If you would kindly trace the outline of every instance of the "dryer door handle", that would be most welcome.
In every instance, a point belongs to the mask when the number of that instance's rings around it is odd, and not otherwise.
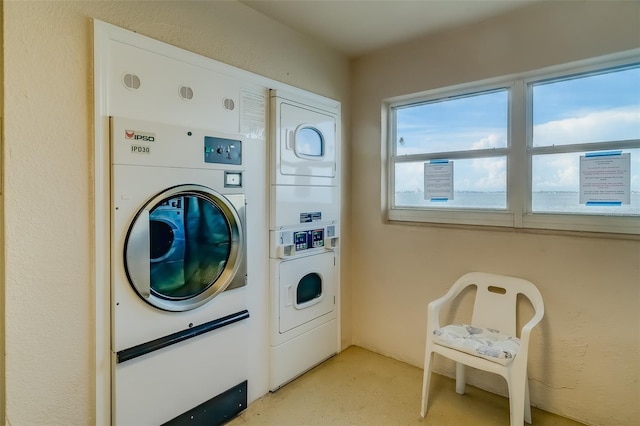
[[[285,135],[285,149],[290,150],[294,150],[294,146],[295,130],[293,130],[287,129]]]
[[[293,304],[293,295],[294,291],[293,286],[289,285],[288,287],[287,285],[286,296],[286,306],[292,306]]]
[[[127,269],[131,283],[137,292],[144,298],[149,298],[150,294],[150,240],[149,211],[144,208],[140,213],[131,227],[129,233],[125,250],[126,263]]]

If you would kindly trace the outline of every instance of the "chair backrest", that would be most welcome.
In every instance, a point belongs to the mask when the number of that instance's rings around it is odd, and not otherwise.
[[[536,313],[544,308],[542,296],[536,286],[529,281],[520,278],[479,272],[466,273],[454,285],[464,287],[474,284],[477,288],[472,318],[472,325],[493,328],[503,333],[516,336],[516,318],[517,298],[518,294],[522,294],[530,300]]]

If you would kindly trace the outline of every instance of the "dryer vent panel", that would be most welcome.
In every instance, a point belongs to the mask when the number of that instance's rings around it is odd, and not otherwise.
[[[182,100],[189,100],[193,99],[194,93],[192,88],[188,86],[180,86],[179,91],[179,95]]]
[[[137,75],[128,73],[123,76],[122,81],[125,87],[129,89],[135,90],[139,89],[141,85],[141,81],[139,77]]]

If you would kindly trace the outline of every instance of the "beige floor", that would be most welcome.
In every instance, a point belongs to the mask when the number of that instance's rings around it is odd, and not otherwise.
[[[230,422],[231,426],[256,425],[300,426],[305,425],[418,425],[457,426],[509,425],[509,406],[506,398],[469,386],[465,395],[456,395],[455,382],[451,379],[434,374],[432,378],[429,412],[423,420],[419,414],[423,370],[358,347],[352,346],[274,393],[270,393],[255,401],[242,413]],[[581,424],[534,408],[532,414],[534,426],[567,426]]]

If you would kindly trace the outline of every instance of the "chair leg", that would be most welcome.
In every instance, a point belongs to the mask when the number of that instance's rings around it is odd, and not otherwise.
[[[529,384],[528,378],[527,376],[525,383],[525,397],[524,416],[525,423],[532,424],[531,407],[530,401]]]
[[[434,353],[427,349],[425,356],[424,366],[423,381],[422,396],[421,413],[421,417],[425,417],[428,409],[428,401],[430,384],[431,372],[431,367],[434,357]]]
[[[465,365],[461,363],[456,363],[456,393],[461,394],[461,395],[465,393],[466,381],[466,372]]]
[[[526,388],[526,384],[520,380],[514,380],[513,375],[508,383],[509,391],[510,419],[511,426],[523,426],[524,422],[525,410]]]

